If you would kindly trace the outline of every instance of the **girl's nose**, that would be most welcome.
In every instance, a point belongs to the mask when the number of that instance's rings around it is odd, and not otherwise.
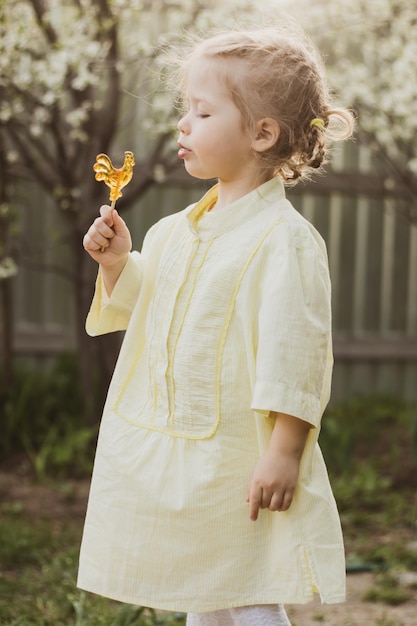
[[[179,121],[177,125],[179,131],[184,134],[188,134],[190,131],[190,125],[188,119],[188,114],[185,114]]]

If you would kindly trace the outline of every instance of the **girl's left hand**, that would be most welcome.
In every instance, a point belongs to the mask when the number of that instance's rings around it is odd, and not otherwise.
[[[250,506],[249,516],[252,521],[257,521],[259,509],[268,509],[271,511],[287,511],[292,502],[298,478],[300,461],[299,455],[281,451],[278,455],[275,450],[268,450],[261,458],[257,464],[248,483],[246,499]]]

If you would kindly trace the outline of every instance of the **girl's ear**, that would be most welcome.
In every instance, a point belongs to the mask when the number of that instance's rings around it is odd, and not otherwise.
[[[256,123],[253,142],[253,149],[258,152],[263,152],[273,147],[278,140],[280,133],[280,128],[278,122],[271,118],[263,118]]]

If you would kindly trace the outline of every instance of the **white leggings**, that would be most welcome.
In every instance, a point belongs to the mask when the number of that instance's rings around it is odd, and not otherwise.
[[[284,608],[282,605],[257,605],[226,609],[204,613],[189,613],[187,616],[186,626],[291,626]]]

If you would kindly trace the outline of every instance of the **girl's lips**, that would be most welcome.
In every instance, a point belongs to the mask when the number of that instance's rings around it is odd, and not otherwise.
[[[179,144],[178,157],[183,159],[184,158],[191,154],[191,150],[190,150]]]

